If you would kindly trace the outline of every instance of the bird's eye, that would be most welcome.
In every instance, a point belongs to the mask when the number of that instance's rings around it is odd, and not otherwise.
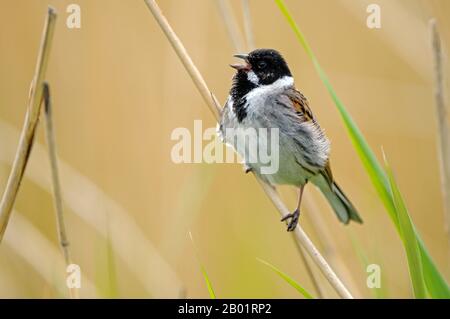
[[[264,61],[259,61],[257,64],[258,68],[260,69],[264,69],[267,65],[268,64]]]

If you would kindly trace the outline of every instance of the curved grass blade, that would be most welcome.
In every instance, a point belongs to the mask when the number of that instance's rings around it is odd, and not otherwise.
[[[307,299],[314,299],[314,297],[305,289],[297,282],[291,277],[273,265],[261,259],[257,258],[258,261],[266,265],[271,269],[278,275],[283,279],[290,285],[300,293]]]
[[[390,191],[390,186],[388,178],[381,165],[356,124],[335,92],[331,84],[306,40],[286,6],[283,0],[275,0],[280,10],[293,30],[297,38],[311,60],[315,68],[336,106],[339,112],[347,130],[353,145],[359,156],[375,188],[398,232],[402,236],[399,222],[397,219],[397,213],[393,198]],[[423,268],[423,275],[428,291],[433,298],[450,298],[450,289],[444,278],[437,268],[428,251],[415,228],[414,231],[420,252]]]
[[[205,268],[204,267],[201,263],[198,254],[198,250],[196,245],[193,239],[192,233],[190,232],[189,231],[189,236],[194,247],[195,252],[197,261],[199,263],[201,272],[203,276],[211,299],[216,299],[216,296],[212,285],[208,275]]]
[[[418,298],[423,299],[427,297],[426,290],[424,282],[422,260],[413,224],[401,194],[394,178],[392,170],[389,165],[384,152],[383,153],[384,160],[390,184],[391,192],[395,204],[400,231],[407,257],[410,275],[415,297]]]
[[[211,299],[216,299],[216,296],[214,291],[210,280],[205,269],[202,265],[200,265],[202,274],[205,280],[206,285],[207,285],[208,292],[210,296]]]

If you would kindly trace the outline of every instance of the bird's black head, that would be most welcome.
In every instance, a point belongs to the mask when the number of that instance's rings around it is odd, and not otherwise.
[[[243,81],[246,79],[255,86],[268,85],[285,76],[291,76],[291,73],[285,60],[278,51],[271,49],[258,49],[246,54],[238,54],[234,56],[244,60],[246,64],[235,64],[230,66],[238,70],[235,80]]]

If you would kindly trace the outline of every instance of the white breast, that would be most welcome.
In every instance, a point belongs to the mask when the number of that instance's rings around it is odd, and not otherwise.
[[[269,97],[274,96],[283,92],[286,88],[294,85],[294,79],[290,76],[286,76],[280,79],[279,79],[273,83],[268,85],[262,85],[254,89],[248,93],[245,97],[247,102],[245,106],[248,113],[252,113],[257,108],[266,102]]]

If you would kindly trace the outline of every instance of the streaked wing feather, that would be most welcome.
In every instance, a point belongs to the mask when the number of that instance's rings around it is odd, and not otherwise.
[[[295,111],[300,117],[304,121],[310,121],[316,123],[316,119],[309,105],[307,98],[300,92],[293,88],[287,91],[287,95],[290,100]],[[321,171],[321,173],[325,178],[331,187],[334,181],[332,173],[329,158],[325,166]]]
[[[294,108],[297,114],[301,115],[306,121],[315,121],[315,118],[309,106],[309,104],[307,98],[300,92],[295,89],[292,89],[287,92],[288,97],[291,101]]]

